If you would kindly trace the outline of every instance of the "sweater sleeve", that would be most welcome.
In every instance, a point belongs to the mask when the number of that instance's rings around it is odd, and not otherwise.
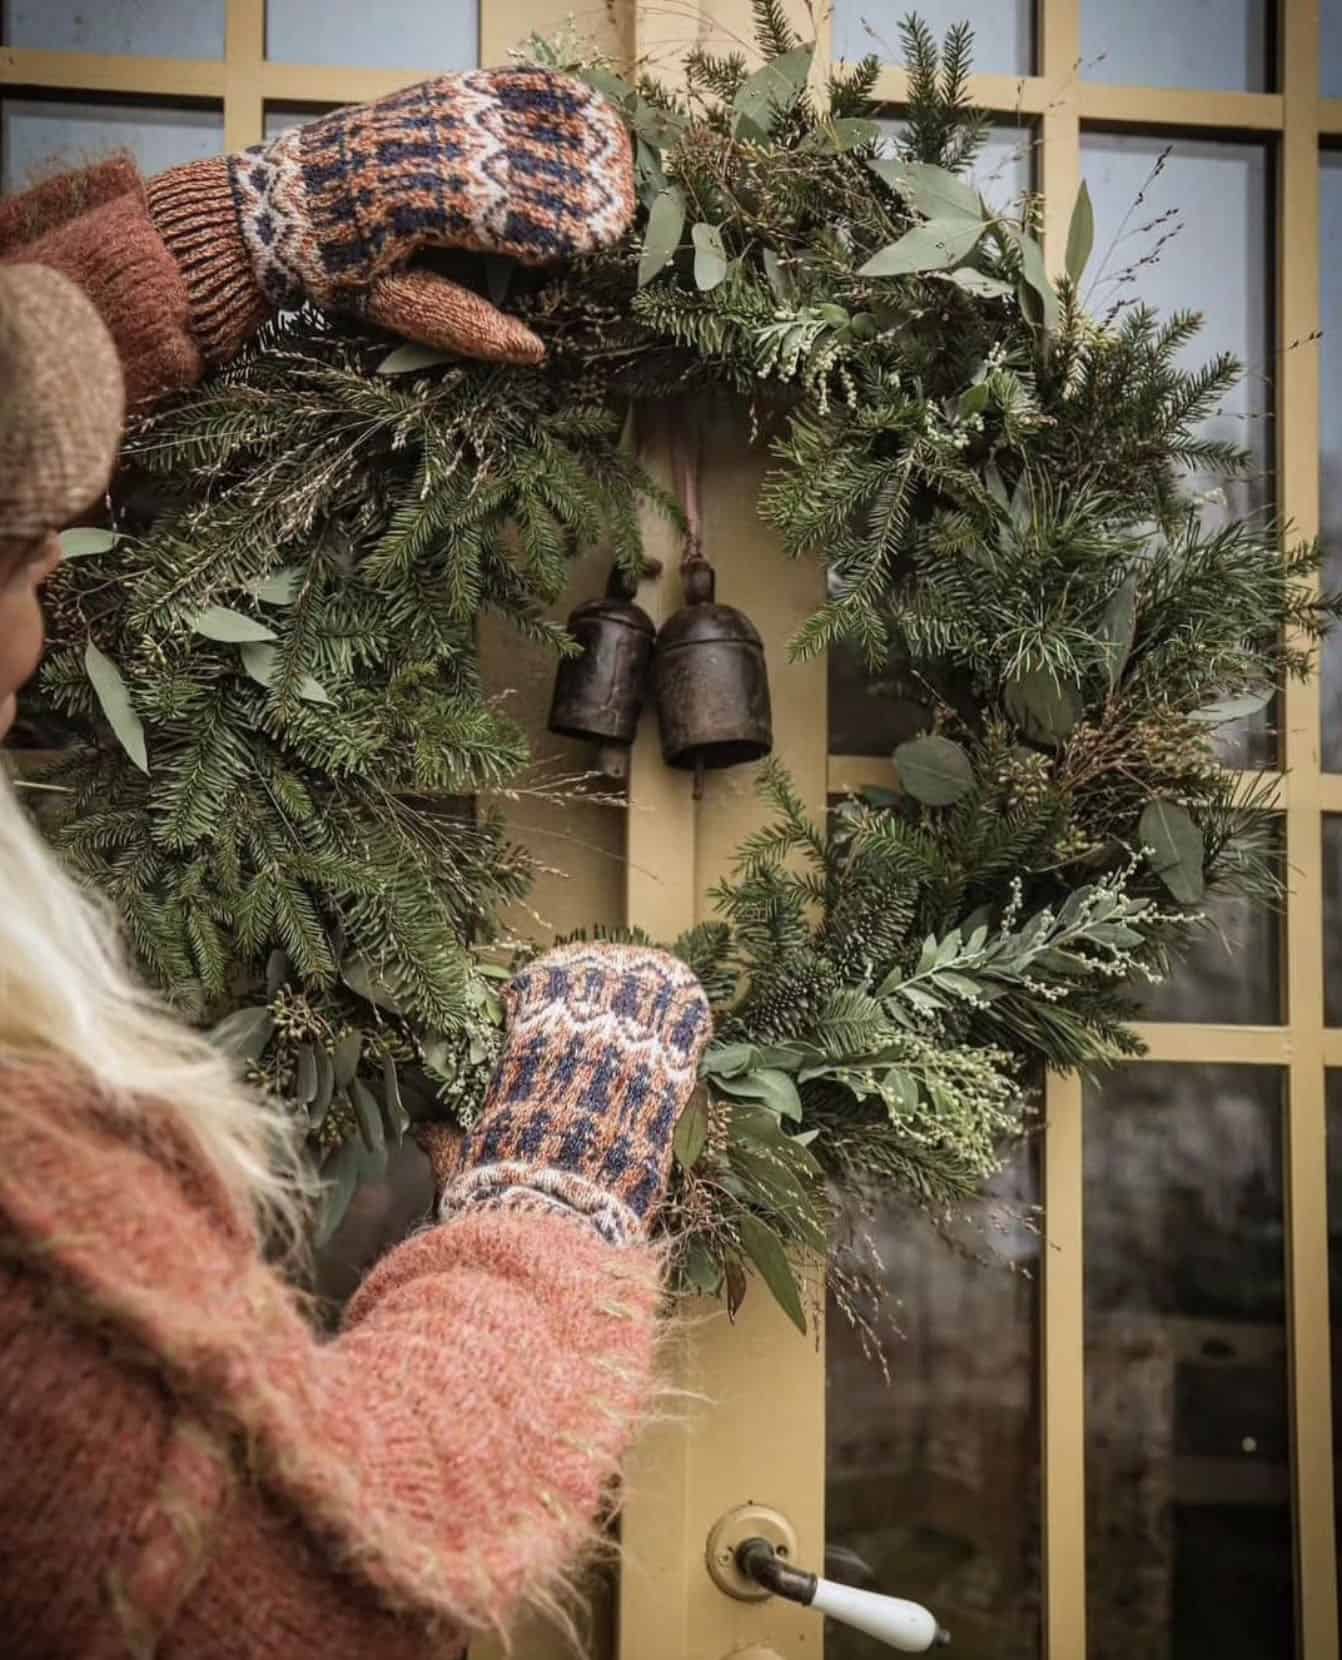
[[[249,1220],[171,1123],[129,1133],[62,1073],[11,1069],[0,1109],[0,1250],[14,1283],[0,1300],[0,1454],[5,1465],[31,1462],[35,1494],[79,1492],[73,1503],[15,1502],[0,1525],[0,1602],[31,1579],[33,1653],[151,1651],[164,1660],[275,1660],[318,1651],[327,1660],[422,1660],[455,1652],[465,1632],[504,1629],[526,1605],[547,1606],[596,1532],[601,1506],[651,1395],[661,1262],[653,1247],[607,1245],[579,1221],[525,1212],[479,1211],[424,1231],[391,1252],[364,1282],[337,1338],[318,1338],[280,1279],[259,1258]]]
[[[505,1629],[523,1608],[549,1606],[595,1535],[598,1515],[650,1396],[660,1263],[653,1249],[609,1247],[581,1225],[553,1218],[493,1212],[430,1229],[393,1251],[361,1287],[339,1339],[309,1348],[298,1375],[283,1382],[289,1402],[302,1407],[303,1427],[287,1447],[272,1445],[280,1484],[298,1528],[280,1526],[271,1500],[250,1492],[240,1537],[211,1554],[212,1565],[185,1611],[175,1653],[215,1652],[210,1641],[248,1619],[248,1607],[285,1606],[290,1631],[343,1656],[338,1634],[349,1632],[350,1653],[419,1654],[409,1635]],[[295,1455],[318,1441],[323,1455],[316,1466]]]
[[[0,205],[0,261],[47,264],[74,282],[91,299],[115,341],[125,378],[128,410],[142,410],[200,380],[206,366],[192,330],[191,302],[184,276],[150,217],[143,184],[132,165],[120,159],[40,184],[25,194]]]

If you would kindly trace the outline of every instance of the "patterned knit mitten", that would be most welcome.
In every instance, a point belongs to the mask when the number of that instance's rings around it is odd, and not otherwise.
[[[615,110],[586,84],[543,68],[524,67],[439,76],[364,106],[345,108],[239,155],[184,165],[149,182],[148,193],[153,220],[187,276],[205,358],[223,362],[252,328],[257,303],[281,309],[307,299],[319,306],[356,312],[408,338],[470,356],[513,362],[539,361],[544,347],[532,332],[475,294],[430,271],[406,269],[415,253],[434,248],[506,255],[526,264],[544,265],[618,241],[636,205],[629,135]]]
[[[479,1121],[454,1153],[450,1132],[432,1127],[421,1136],[442,1185],[438,1213],[443,1220],[477,1207],[518,1208],[581,1216],[609,1241],[623,1244],[644,1234],[666,1189],[675,1125],[696,1084],[699,1058],[711,1034],[711,1013],[700,983],[684,964],[663,952],[641,947],[594,944],[562,947],[538,959],[515,978],[506,995],[508,1024],[506,1048]]]

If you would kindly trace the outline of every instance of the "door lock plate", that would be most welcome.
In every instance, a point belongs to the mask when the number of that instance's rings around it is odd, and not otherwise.
[[[719,1518],[709,1533],[706,1546],[706,1565],[711,1578],[721,1591],[737,1600],[754,1602],[766,1600],[770,1593],[741,1572],[737,1564],[737,1550],[747,1539],[765,1538],[788,1563],[796,1563],[798,1545],[795,1529],[785,1516],[768,1506],[751,1503],[732,1509]]]

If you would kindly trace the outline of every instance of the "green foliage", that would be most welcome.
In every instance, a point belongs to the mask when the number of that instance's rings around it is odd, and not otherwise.
[[[1202,430],[1241,371],[1230,357],[1183,366],[1200,319],[1133,308],[1088,318],[1076,288],[1095,236],[1088,194],[1074,204],[1064,277],[1050,281],[1030,200],[1003,214],[986,206],[969,173],[986,127],[967,97],[972,35],[959,26],[939,45],[916,17],[900,25],[910,91],[895,151],[878,151],[875,56],[834,72],[817,98],[812,51],[776,0],[754,0],[758,54],[691,52],[682,90],[623,77],[568,42],[532,42],[534,56],[582,75],[614,103],[631,129],[641,210],[620,244],[549,273],[456,261],[453,276],[497,294],[545,340],[543,365],[508,369],[455,361],[307,313],[282,318],[234,365],[132,434],[130,478],[109,533],[80,532],[54,591],[44,715],[74,737],[55,836],[78,872],[117,904],[144,970],[202,1023],[249,1016],[223,1033],[241,1062],[304,1114],[332,1182],[324,1230],[411,1117],[449,1110],[469,1120],[498,1049],[502,1010],[481,956],[499,904],[525,889],[527,863],[471,800],[517,778],[523,737],[480,684],[473,631],[486,610],[560,652],[568,638],[544,618],[579,551],[601,544],[634,573],[644,501],[676,514],[622,441],[639,406],[727,393],[771,461],[758,504],[789,556],[824,560],[828,598],[795,637],[795,652],[856,651],[922,718],[892,764],[891,788],[812,824],[781,769],[765,772],[773,821],[745,844],[714,919],[677,942],[721,1013],[703,1104],[679,1136],[674,1225],[685,1283],[739,1300],[752,1263],[797,1320],[806,1302],[778,1265],[823,1243],[826,1178],[894,1187],[935,1211],[978,1190],[1022,1126],[1043,1067],[1084,1067],[1132,1053],[1131,984],[1169,969],[1210,894],[1273,898],[1279,881],[1264,792],[1245,792],[1216,765],[1213,732],[1301,673],[1342,602],[1317,590],[1321,553],[1266,516],[1212,519],[1188,487],[1191,472],[1245,477],[1250,458]]]

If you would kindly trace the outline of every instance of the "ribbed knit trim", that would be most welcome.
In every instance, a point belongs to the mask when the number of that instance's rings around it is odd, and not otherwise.
[[[239,228],[226,156],[175,167],[149,180],[146,187],[151,218],[182,272],[190,298],[192,331],[207,362],[213,365],[231,360],[265,320],[270,310],[257,284],[250,259]]]
[[[589,1225],[598,1236],[611,1245],[626,1246],[644,1237],[639,1215],[603,1186],[576,1173],[517,1160],[479,1166],[448,1185],[439,1201],[438,1217],[441,1222],[473,1210],[499,1209],[558,1215]]]

